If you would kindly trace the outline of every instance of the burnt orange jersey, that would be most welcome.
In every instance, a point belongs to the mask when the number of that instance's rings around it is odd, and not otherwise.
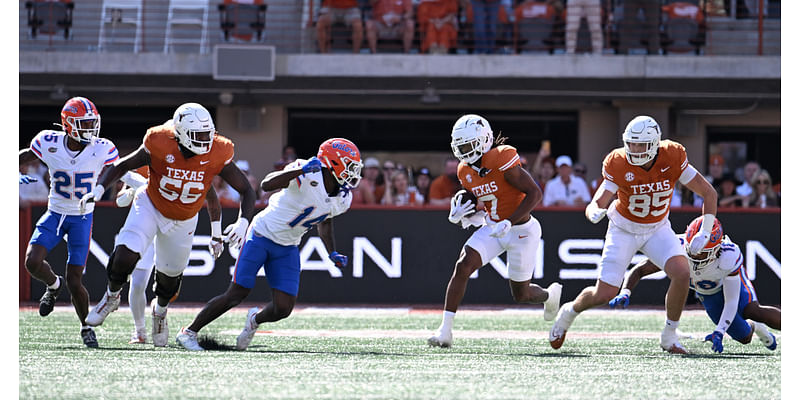
[[[511,168],[521,164],[519,157],[515,148],[507,145],[502,145],[492,149],[481,157],[481,167],[487,169],[488,173],[483,177],[465,162],[461,162],[458,167],[458,177],[463,187],[473,193],[484,204],[484,208],[494,222],[510,218],[526,195],[506,181],[504,177],[504,172]]]
[[[145,166],[140,167],[135,170],[134,171],[138,174],[144,177],[144,178],[148,178],[149,176],[149,166],[145,165]]]
[[[650,169],[646,170],[640,166],[631,165],[627,160],[624,148],[618,148],[607,155],[603,164],[603,177],[618,186],[617,194],[618,198],[616,208],[620,215],[633,222],[649,224],[661,221],[668,213],[673,192],[676,183],[688,165],[688,161],[685,149],[681,144],[668,140],[662,140],[659,145],[658,152]]]
[[[185,158],[180,150],[174,135],[173,126],[161,125],[149,129],[144,138],[144,146],[150,155],[149,176],[147,194],[156,209],[167,218],[178,220],[185,220],[194,217],[202,207],[208,190],[212,184],[212,179],[232,160],[234,155],[234,145],[230,140],[220,135],[215,135],[212,147],[209,153]]]

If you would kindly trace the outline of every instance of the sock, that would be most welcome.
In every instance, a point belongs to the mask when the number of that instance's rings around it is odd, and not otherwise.
[[[60,286],[60,280],[57,275],[57,278],[55,282],[51,285],[48,285],[47,288],[51,290],[57,290]]]
[[[198,333],[193,331],[187,327],[183,328],[183,330],[186,334],[187,334],[191,336],[196,336],[197,334]]]
[[[674,332],[677,328],[679,325],[679,321],[673,321],[667,318],[665,324],[665,331],[670,331]]]
[[[111,291],[111,290],[109,287],[107,290],[107,295],[108,293],[109,297],[115,297],[119,296],[120,293],[122,289],[120,289],[116,291]]]
[[[88,329],[93,329],[90,326],[86,325],[82,325],[81,330],[82,331]]]
[[[159,305],[157,301],[155,302],[154,311],[159,314],[164,314],[167,310],[167,306],[163,306]]]
[[[561,319],[568,324],[567,326],[571,325],[575,318],[579,313],[575,311],[573,307],[574,301],[566,303],[562,306],[563,314]]]
[[[455,312],[445,311],[444,310],[442,323],[440,329],[443,331],[451,331],[452,329],[453,321],[455,314]]]
[[[756,334],[762,341],[765,340],[769,341],[769,332],[765,324],[759,322],[751,321],[751,324]]]

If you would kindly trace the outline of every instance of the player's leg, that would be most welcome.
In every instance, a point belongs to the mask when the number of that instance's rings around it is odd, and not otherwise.
[[[545,289],[531,282],[541,237],[541,226],[535,218],[531,217],[529,221],[523,224],[513,226],[507,235],[501,241],[506,243],[509,283],[513,298],[517,303],[538,304],[545,303],[544,319],[548,321],[554,319],[559,307],[561,288],[560,283],[554,283]]]
[[[83,285],[82,280],[89,251],[93,218],[93,213],[82,216],[68,216],[62,225],[62,229],[66,232],[68,252],[66,281],[71,297],[71,301],[81,324],[81,336],[84,343],[87,347],[98,347],[96,336],[92,328],[85,322],[89,311],[89,297],[87,289]]]
[[[146,343],[146,327],[145,310],[147,306],[146,291],[154,265],[154,246],[150,245],[147,249],[140,260],[137,263],[131,277],[128,295],[129,305],[134,323],[134,329],[129,344],[140,343]]]
[[[566,333],[579,313],[591,308],[605,304],[616,296],[623,281],[625,272],[633,256],[639,248],[639,242],[635,236],[617,227],[613,223],[609,222],[601,258],[600,276],[595,285],[584,288],[574,300],[563,304],[559,310],[556,320],[550,331],[549,340],[552,348],[557,349],[563,345]]]
[[[27,248],[25,260],[26,269],[32,277],[44,283],[47,287],[40,301],[39,312],[41,316],[47,316],[52,312],[57,298],[65,283],[63,278],[57,276],[53,271],[50,265],[45,259],[50,250],[59,243],[64,234],[60,226],[64,222],[61,215],[52,213],[48,210],[37,222],[36,227]]]
[[[642,251],[653,263],[664,271],[670,280],[670,284],[665,298],[666,316],[665,325],[661,337],[661,348],[671,353],[683,354],[687,353],[686,349],[680,344],[677,330],[684,305],[685,305],[689,289],[689,265],[685,250],[669,224],[664,224],[648,239],[642,247]]]
[[[766,324],[768,326],[773,329],[781,330],[781,310],[775,307],[762,305],[757,301],[753,301],[744,308],[743,313],[744,318],[749,319]]]
[[[475,271],[505,251],[499,240],[490,236],[491,227],[483,226],[474,232],[466,242],[455,265],[453,274],[448,284],[445,297],[445,305],[442,322],[434,334],[428,340],[428,344],[432,346],[449,347],[452,343],[452,327],[455,314],[464,296],[469,278]]]

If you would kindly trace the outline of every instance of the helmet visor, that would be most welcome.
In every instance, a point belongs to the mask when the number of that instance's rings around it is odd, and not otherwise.
[[[88,116],[86,117],[71,117],[67,118],[67,122],[71,125],[72,130],[76,132],[78,137],[85,142],[99,136],[100,126],[100,120],[99,116]]]
[[[205,130],[207,131],[189,131],[188,134],[191,146],[193,150],[199,154],[203,154],[210,151],[213,140],[214,132]]]

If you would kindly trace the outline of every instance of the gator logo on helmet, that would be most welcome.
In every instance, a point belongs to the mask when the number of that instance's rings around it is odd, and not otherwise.
[[[339,142],[338,141],[332,143],[332,147],[335,149],[343,151],[347,153],[352,157],[357,157],[357,152],[345,143]]]

